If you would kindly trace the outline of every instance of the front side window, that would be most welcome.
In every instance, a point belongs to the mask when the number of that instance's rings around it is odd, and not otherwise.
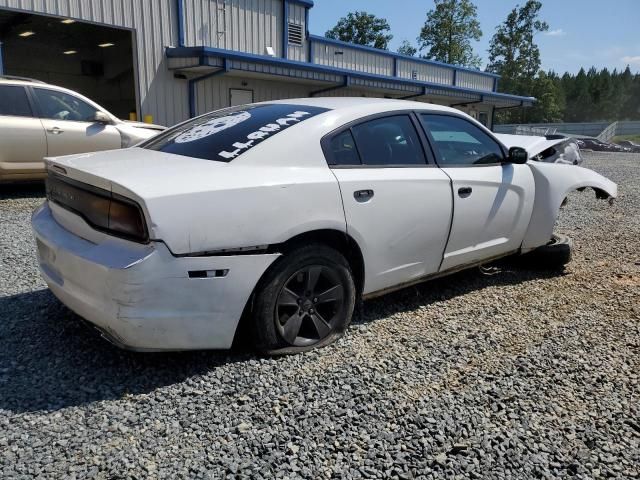
[[[0,86],[0,115],[13,116],[31,117],[32,113],[27,96],[26,92],[24,87],[20,86],[2,85],[4,86]]]
[[[216,111],[176,126],[166,131],[141,145],[142,148],[207,160],[230,162],[260,143],[276,135],[282,131],[329,110],[328,109],[303,105],[274,104],[246,105]],[[291,155],[284,144],[283,155]]]
[[[366,165],[392,166],[397,165],[425,165],[426,161],[420,140],[411,120],[408,115],[396,115],[377,119],[353,126],[352,130],[362,163]]]
[[[33,89],[40,108],[40,113],[42,118],[58,120],[75,121],[92,122],[98,109],[72,95],[62,92],[53,90],[38,88]]]
[[[451,165],[476,165],[500,163],[504,161],[504,154],[499,144],[482,130],[470,122],[458,117],[445,115],[429,114],[420,114],[421,121],[426,129],[430,132],[436,147],[440,155],[439,162],[442,166]]]

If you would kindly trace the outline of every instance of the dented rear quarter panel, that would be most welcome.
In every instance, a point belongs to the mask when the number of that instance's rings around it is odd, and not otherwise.
[[[301,233],[321,229],[330,229],[345,231],[345,222],[338,183],[328,168],[324,167],[295,169],[290,167],[270,168],[253,167],[245,169],[241,167],[223,170],[209,190],[147,198],[143,200],[152,223],[150,227],[154,238],[163,240],[175,255],[276,244],[283,242]]]

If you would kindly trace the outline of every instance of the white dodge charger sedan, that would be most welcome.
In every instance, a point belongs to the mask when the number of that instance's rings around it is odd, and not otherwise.
[[[617,185],[594,172],[577,166],[527,161],[528,153],[518,146],[507,150],[490,131],[463,113],[448,107],[408,101],[355,98],[307,98],[254,104],[220,110],[189,120],[134,148],[48,159],[47,201],[32,215],[40,269],[51,290],[63,303],[95,325],[115,344],[140,351],[230,348],[242,317],[259,350],[268,353],[293,353],[325,345],[339,337],[350,322],[356,301],[512,254],[566,246],[552,241],[557,212],[569,192],[591,186],[599,198],[616,197]]]

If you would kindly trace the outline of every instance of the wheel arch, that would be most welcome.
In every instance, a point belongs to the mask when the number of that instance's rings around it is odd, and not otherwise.
[[[301,245],[307,245],[311,243],[319,243],[330,247],[336,250],[344,256],[348,263],[354,276],[354,282],[356,286],[357,299],[361,296],[364,288],[365,276],[365,267],[364,258],[359,244],[347,232],[331,229],[317,229],[298,234],[281,243],[269,246],[269,251],[281,253],[283,258],[290,252]],[[255,285],[245,305],[241,319],[237,326],[233,345],[241,344],[248,336],[251,323],[250,318],[256,292],[263,282],[264,278],[279,261],[275,260],[263,273]]]
[[[353,274],[358,294],[362,293],[364,287],[365,273],[365,269],[364,258],[360,247],[356,241],[347,233],[331,229],[320,229],[306,232],[296,235],[288,240],[276,246],[276,250],[286,255],[286,253],[301,245],[312,243],[318,243],[323,244],[335,249],[343,255],[349,264]]]
[[[597,173],[588,169],[572,165],[550,164],[535,162],[528,162],[534,175],[535,185],[535,196],[533,210],[529,225],[522,242],[522,251],[525,252],[546,244],[551,237],[562,204],[570,193],[576,190],[580,191],[589,188],[594,189],[597,199],[608,199],[617,197],[617,185],[608,179]]]

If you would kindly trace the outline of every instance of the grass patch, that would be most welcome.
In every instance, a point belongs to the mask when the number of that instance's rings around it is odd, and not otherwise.
[[[612,142],[616,142],[624,140],[628,140],[633,142],[640,143],[640,134],[636,134],[638,135],[622,135],[616,136],[611,139]]]

